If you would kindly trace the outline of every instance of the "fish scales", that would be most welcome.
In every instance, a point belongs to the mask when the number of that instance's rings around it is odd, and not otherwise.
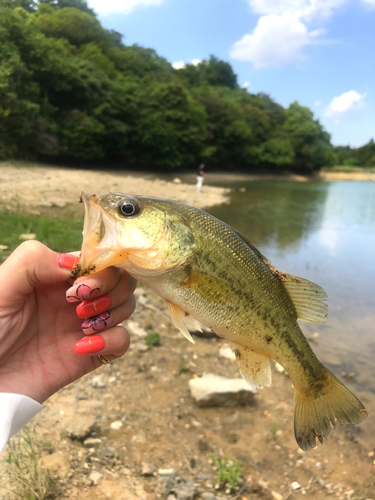
[[[99,197],[82,195],[85,206],[85,219],[81,257],[77,274],[81,275],[98,271],[112,265],[125,269],[133,276],[149,286],[166,300],[174,323],[188,340],[193,341],[188,330],[189,324],[197,326],[199,321],[232,344],[241,373],[247,382],[254,387],[262,387],[270,384],[271,376],[269,358],[273,358],[285,368],[293,381],[295,392],[295,434],[298,445],[306,450],[315,446],[317,438],[321,443],[336,423],[358,423],[368,415],[362,404],[316,357],[297,323],[297,319],[321,323],[325,321],[327,315],[326,294],[317,284],[275,270],[253,245],[231,227],[201,210],[173,201],[114,193]]]

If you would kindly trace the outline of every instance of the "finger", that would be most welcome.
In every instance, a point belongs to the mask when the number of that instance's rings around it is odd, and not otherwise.
[[[14,306],[33,290],[39,284],[53,284],[66,281],[70,278],[70,271],[58,267],[58,254],[36,240],[22,243],[8,258],[0,267],[0,300],[3,305],[9,303]]]
[[[76,311],[79,318],[83,319],[90,318],[108,310],[115,308],[127,300],[133,292],[136,286],[137,281],[124,271],[121,271],[119,280],[116,286],[109,292],[107,294],[101,295],[95,298],[86,300],[82,302],[77,306]]]
[[[91,335],[102,331],[107,330],[120,323],[131,316],[134,312],[136,303],[134,295],[131,295],[129,299],[125,302],[119,306],[109,311],[106,311],[96,316],[86,319],[81,325],[82,330],[85,335]]]
[[[67,289],[66,296],[68,302],[78,302],[94,298],[100,295],[104,295],[111,290],[118,284],[121,275],[119,269],[112,267],[108,267],[99,273],[81,277],[76,280],[71,288]]]
[[[74,344],[74,352],[81,355],[92,356],[103,355],[109,360],[115,359],[125,354],[130,346],[130,336],[127,330],[121,326],[116,326],[100,334],[85,337]]]

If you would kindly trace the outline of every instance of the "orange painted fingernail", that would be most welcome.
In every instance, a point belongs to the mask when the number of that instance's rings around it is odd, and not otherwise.
[[[77,306],[76,311],[77,315],[80,319],[84,319],[92,317],[97,315],[109,309],[111,302],[110,298],[106,295],[102,295],[94,299],[86,300]]]
[[[78,263],[80,258],[79,256],[68,254],[63,254],[65,253],[58,255],[58,263],[59,267],[64,268],[70,269],[74,269]]]
[[[82,339],[74,344],[74,352],[80,354],[88,354],[97,352],[103,349],[105,345],[105,342],[103,337],[99,335],[96,335],[91,337],[86,337]]]

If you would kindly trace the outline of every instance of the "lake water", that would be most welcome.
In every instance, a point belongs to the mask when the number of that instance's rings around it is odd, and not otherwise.
[[[232,183],[231,204],[211,208],[209,212],[239,230],[269,259],[278,270],[308,279],[322,286],[327,293],[329,302],[329,320],[324,326],[301,322],[301,326],[307,337],[319,331],[319,338],[312,345],[320,360],[337,374],[352,372],[356,373],[355,384],[358,388],[375,393],[374,373],[375,339],[375,182],[289,182],[257,181]]]

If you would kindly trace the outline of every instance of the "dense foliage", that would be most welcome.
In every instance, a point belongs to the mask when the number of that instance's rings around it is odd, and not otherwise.
[[[304,171],[312,171],[334,163],[335,157],[330,137],[310,110],[294,101],[287,110],[264,94],[253,95],[239,86],[231,65],[212,56],[198,64],[176,70],[153,50],[134,45],[125,46],[119,33],[104,29],[84,0],[0,0],[0,160],[13,157],[55,160],[104,160],[128,166],[189,167],[203,160],[214,167],[287,168]]]
[[[335,147],[335,152],[337,156],[339,165],[344,165],[350,167],[356,166],[369,167],[375,167],[375,143],[372,138],[368,143],[361,147],[356,148],[352,148],[349,146],[339,146]]]

